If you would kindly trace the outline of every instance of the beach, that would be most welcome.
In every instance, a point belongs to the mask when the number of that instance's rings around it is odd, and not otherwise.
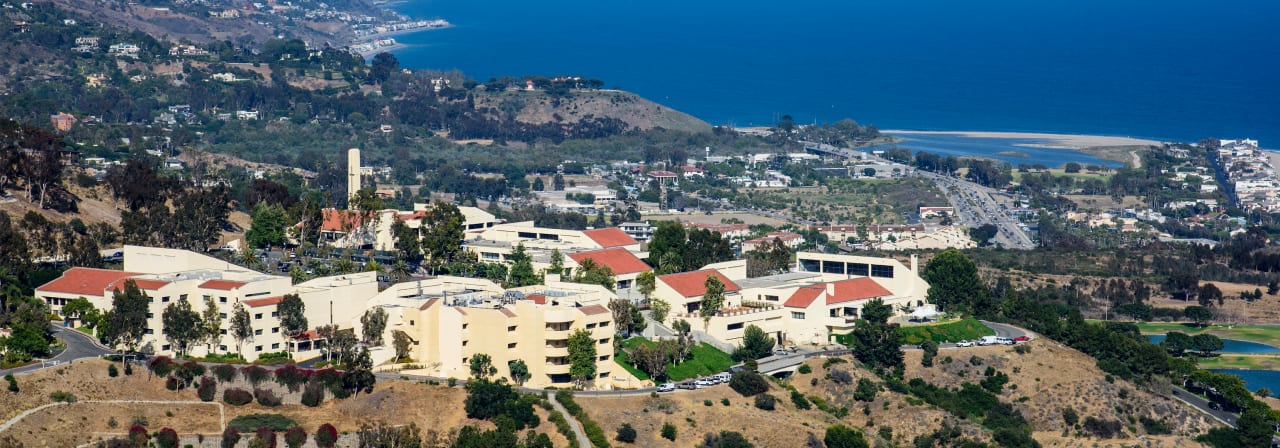
[[[1006,132],[966,131],[922,131],[900,130],[881,130],[882,134],[897,135],[946,135],[970,138],[1000,139],[1036,140],[1042,143],[1020,143],[1013,146],[1033,148],[1082,150],[1087,148],[1106,147],[1141,146],[1161,146],[1162,142],[1151,140],[1127,137],[1069,134]]]

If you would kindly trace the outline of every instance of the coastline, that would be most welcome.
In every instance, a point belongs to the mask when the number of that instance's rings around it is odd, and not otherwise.
[[[903,130],[881,130],[881,134],[922,135],[949,135],[970,138],[1010,139],[1042,140],[1042,143],[1019,144],[1015,145],[1033,148],[1080,150],[1102,147],[1161,146],[1162,142],[1153,140],[1128,137],[1075,134],[1063,134],[1019,132],[965,131],[925,131]]]

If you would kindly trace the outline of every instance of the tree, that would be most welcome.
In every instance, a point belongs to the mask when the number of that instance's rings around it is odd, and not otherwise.
[[[201,322],[199,313],[194,311],[186,297],[182,296],[178,301],[166,307],[162,314],[163,333],[169,341],[173,343],[179,356],[187,355],[190,345],[206,338],[206,331]]]
[[[1214,316],[1213,311],[1206,307],[1193,305],[1185,308],[1183,313],[1185,317],[1192,320],[1198,327],[1204,327]]]
[[[978,275],[976,267],[966,255],[955,249],[947,249],[936,256],[926,265],[922,277],[931,285],[927,294],[928,301],[937,305],[940,310],[966,312],[981,315],[994,310],[989,309],[987,288]]]
[[[1075,173],[1079,173],[1082,167],[1079,163],[1069,162],[1064,165],[1064,172],[1070,174]]]
[[[719,435],[707,434],[701,446],[707,448],[753,448],[753,445],[739,432],[721,431]]]
[[[251,247],[258,248],[283,245],[285,243],[286,217],[284,209],[278,205],[271,205],[265,202],[259,202],[253,209],[251,227],[244,237]]]
[[[869,446],[861,432],[841,424],[838,424],[827,428],[823,442],[827,448],[868,448]]]
[[[880,298],[870,300],[863,308],[863,318],[859,321],[851,334],[854,344],[854,356],[860,361],[869,366],[891,368],[902,366],[903,355],[900,346],[900,338],[896,324],[887,324],[887,318],[892,312],[891,306],[885,305]]]
[[[532,184],[532,191],[545,191],[545,183],[541,177],[535,177],[535,178]]]
[[[380,52],[373,57],[370,64],[368,79],[368,84],[380,84],[388,80],[392,74],[399,71],[399,64],[397,59],[393,54],[385,52]]]
[[[1182,356],[1186,350],[1191,349],[1194,345],[1192,338],[1187,334],[1180,332],[1170,332],[1166,334],[1165,338],[1160,344],[1170,355],[1177,356]]]
[[[686,245],[686,235],[685,230],[680,223],[671,221],[659,222],[649,245],[650,252],[648,262],[660,273],[670,273],[679,272],[684,269],[679,257]],[[676,254],[676,258],[669,260],[666,254]]]
[[[201,320],[203,325],[201,339],[210,346],[210,351],[217,350],[220,341],[222,336],[222,326],[223,320],[219,308],[211,296],[205,300],[205,309],[202,315]]]
[[[626,299],[615,299],[608,302],[608,307],[611,311],[614,321],[617,334],[627,335],[632,334],[633,328],[632,311],[633,307],[630,301]]]
[[[292,339],[300,335],[308,329],[308,323],[305,314],[305,305],[298,294],[286,294],[277,306],[281,328],[281,330],[287,338]]]
[[[557,173],[553,178],[553,191],[563,191],[565,188],[565,180],[562,174]]]
[[[531,258],[527,253],[522,243],[515,247],[509,257],[512,264],[507,280],[503,286],[509,288],[514,288],[538,284],[541,280],[533,269],[531,262]]]
[[[664,322],[671,309],[670,304],[662,299],[657,297],[650,299],[650,309],[652,318],[658,322]]]
[[[1199,334],[1191,337],[1191,344],[1200,352],[1200,356],[1206,357],[1211,356],[1212,352],[1220,350],[1224,348],[1224,342],[1217,336],[1210,334]]]
[[[640,293],[647,299],[652,299],[651,295],[656,288],[656,274],[651,270],[646,270],[637,275],[636,285]],[[654,318],[660,321],[665,320],[665,313],[663,318]]]
[[[570,374],[578,388],[584,388],[593,383],[596,374],[597,344],[590,332],[582,328],[572,333],[568,340],[568,360],[570,364]]]
[[[362,334],[365,342],[372,345],[377,346],[382,345],[383,334],[386,328],[388,319],[388,315],[385,309],[381,307],[376,307],[367,311],[361,316]]]
[[[422,440],[419,428],[413,422],[406,426],[392,426],[380,421],[376,425],[367,423],[362,424],[357,434],[358,438],[357,448],[422,448]]]
[[[990,240],[996,236],[998,229],[994,224],[984,224],[978,227],[970,229],[969,234],[972,239],[980,246],[984,247],[988,245]]]
[[[923,367],[930,367],[933,365],[933,361],[938,352],[938,344],[932,340],[928,340],[921,344],[921,346],[923,353],[921,363]]]
[[[149,300],[146,294],[137,286],[135,280],[127,279],[122,290],[118,289],[113,292],[113,308],[107,315],[107,327],[103,337],[114,346],[124,346],[131,351],[135,350],[144,334],[147,324],[147,317]]]
[[[752,278],[776,274],[786,272],[790,267],[792,255],[791,249],[777,237],[764,245],[746,254],[747,260],[747,277]]]
[[[661,434],[661,437],[671,441],[675,441],[677,434],[677,430],[675,426],[669,422],[665,422],[660,430]]]
[[[418,235],[418,230],[410,228],[404,221],[396,219],[392,224],[391,231],[394,241],[394,246],[397,253],[398,261],[419,261],[422,256],[422,250]]]
[[[615,440],[626,443],[634,443],[637,436],[636,430],[628,423],[624,423],[621,427],[618,428]]]
[[[343,373],[342,377],[343,387],[358,394],[361,390],[371,394],[376,381],[376,377],[372,371],[372,362],[367,348],[362,348],[351,362],[347,363],[347,370]]]
[[[1220,304],[1223,300],[1223,294],[1213,283],[1205,283],[1199,288],[1198,297],[1198,302],[1200,306],[1209,307],[1214,306],[1215,301]]]
[[[397,360],[406,359],[410,354],[410,348],[412,341],[405,331],[398,330],[394,330],[392,334],[393,338],[393,346],[395,350]]]
[[[242,303],[237,301],[233,306],[232,312],[230,318],[230,325],[229,332],[237,344],[237,353],[242,353],[242,345],[244,341],[252,338],[253,332],[249,313],[245,308]]]
[[[601,285],[612,292],[616,287],[616,280],[610,267],[596,263],[593,258],[587,258],[581,263],[574,276],[573,282],[577,283]]]
[[[82,325],[93,326],[83,317],[95,314],[97,310],[89,300],[83,297],[79,297],[72,300],[63,306],[62,311],[64,319],[68,322],[73,322],[76,320],[82,320]],[[5,314],[7,310],[2,307],[4,303],[0,301],[0,315]]]
[[[472,356],[469,361],[470,371],[472,377],[477,378],[486,378],[495,374],[496,374],[497,370],[493,365],[491,356],[484,353],[479,353]]]
[[[551,252],[549,266],[546,271],[546,273],[557,275],[562,275],[564,271],[564,258],[562,253],[557,249],[553,249],[552,254]]]
[[[708,325],[711,317],[715,314],[723,307],[725,299],[725,286],[718,276],[714,273],[708,276],[704,282],[704,286],[706,290],[701,299],[699,312],[704,321],[704,328]]]
[[[286,446],[289,448],[302,448],[306,441],[307,435],[304,429],[300,426],[295,426],[290,428],[286,431],[285,438]]]
[[[527,365],[522,359],[516,359],[508,362],[508,366],[511,380],[518,386],[522,386],[531,376]]]
[[[767,335],[761,328],[755,325],[748,325],[744,331],[743,343],[732,354],[733,359],[740,362],[749,359],[760,359],[771,355],[775,344],[775,340]]]
[[[319,447],[324,448],[330,448],[334,447],[338,439],[338,433],[335,427],[329,423],[325,423],[318,428],[314,436],[314,439]]]
[[[461,249],[461,244],[465,230],[465,219],[456,205],[438,201],[428,208],[422,219],[423,235],[421,239],[424,254],[433,270],[451,262]]]

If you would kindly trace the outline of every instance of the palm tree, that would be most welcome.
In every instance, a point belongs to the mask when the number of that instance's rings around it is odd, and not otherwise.
[[[242,249],[239,255],[241,264],[250,269],[260,269],[261,261],[256,252],[251,248],[247,247]]]
[[[349,274],[355,271],[355,266],[351,259],[345,257],[339,259],[336,264],[335,268],[339,273],[344,274]]]
[[[373,272],[376,276],[381,276],[383,272],[383,267],[375,260],[372,259],[365,264],[364,272]]]
[[[398,282],[402,279],[409,276],[410,272],[407,264],[402,260],[398,260],[390,267],[390,273],[395,281]]]

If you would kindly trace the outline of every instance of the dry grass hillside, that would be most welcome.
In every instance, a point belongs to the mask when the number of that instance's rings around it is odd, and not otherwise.
[[[75,446],[91,440],[125,432],[135,417],[144,417],[151,431],[172,427],[181,435],[204,433],[207,441],[223,431],[217,405],[205,403],[138,404],[86,403],[95,400],[136,400],[199,401],[193,389],[174,392],[165,389],[163,380],[148,376],[145,368],[137,368],[132,376],[108,377],[106,360],[87,360],[18,377],[19,393],[0,392],[0,424],[25,411],[51,402],[50,393],[61,391],[75,394],[78,403],[52,407],[31,414],[0,435],[11,435],[29,447],[56,447]],[[467,419],[463,407],[465,389],[394,380],[381,380],[372,394],[362,394],[343,400],[326,400],[320,407],[310,408],[298,404],[295,396],[279,389],[286,405],[268,408],[254,403],[239,407],[223,404],[226,422],[240,415],[259,413],[280,413],[296,421],[309,432],[323,423],[331,423],[341,432],[357,431],[361,424],[380,421],[393,425],[417,424],[425,438],[433,432],[444,437],[466,424],[492,430],[492,423]],[[534,407],[543,422],[535,431],[548,434],[557,447],[568,443],[546,419],[548,415],[542,408]],[[118,425],[113,429],[108,423],[114,416]],[[221,386],[218,395],[220,404]]]
[[[775,384],[770,393],[778,398],[776,411],[756,409],[751,398],[744,398],[726,386],[641,398],[577,398],[586,410],[611,435],[622,423],[631,423],[638,432],[637,446],[692,447],[702,440],[703,434],[737,430],[759,447],[803,446],[810,433],[821,438],[826,428],[839,422],[859,429],[872,441],[885,431],[894,446],[910,446],[916,436],[931,433],[946,423],[959,428],[967,439],[991,442],[990,432],[972,421],[961,420],[942,410],[909,397],[888,391],[872,373],[850,361],[824,367],[825,359],[809,359],[810,373],[796,375],[786,382],[804,395],[820,397],[833,408],[848,407],[849,414],[840,419],[815,407],[800,411],[791,401],[789,391]],[[1200,414],[1168,398],[1138,388],[1120,379],[1110,383],[1088,356],[1050,341],[1032,341],[1030,353],[1018,354],[1008,347],[979,347],[941,352],[934,367],[920,368],[920,351],[907,352],[907,379],[918,377],[939,385],[958,386],[964,382],[978,383],[988,365],[1010,375],[1010,379],[999,399],[1012,404],[1035,427],[1034,437],[1047,447],[1115,447],[1140,445],[1146,447],[1201,447],[1192,438],[1217,424]],[[1065,430],[1061,410],[1068,406],[1075,408],[1082,422],[1087,417],[1121,421],[1125,429],[1122,436],[1101,441],[1075,430]],[[1147,435],[1139,422],[1129,423],[1127,415],[1145,415],[1169,423],[1174,430],[1172,435]],[[872,402],[855,401],[853,385],[862,377],[882,385]],[[835,384],[828,375],[835,369],[850,372],[852,384]],[[679,437],[673,442],[659,437],[663,423],[675,424]],[[970,357],[978,357],[980,365],[970,364]],[[721,399],[729,399],[729,406],[722,405]],[[942,361],[951,355],[951,363]]]
[[[651,101],[629,92],[609,90],[596,91],[576,91],[567,99],[557,99],[540,92],[507,92],[491,95],[481,95],[476,98],[476,108],[491,107],[524,123],[575,122],[589,116],[616,118],[625,122],[630,126],[644,130],[659,128],[697,132],[705,132],[711,129],[710,125],[692,116]]]

